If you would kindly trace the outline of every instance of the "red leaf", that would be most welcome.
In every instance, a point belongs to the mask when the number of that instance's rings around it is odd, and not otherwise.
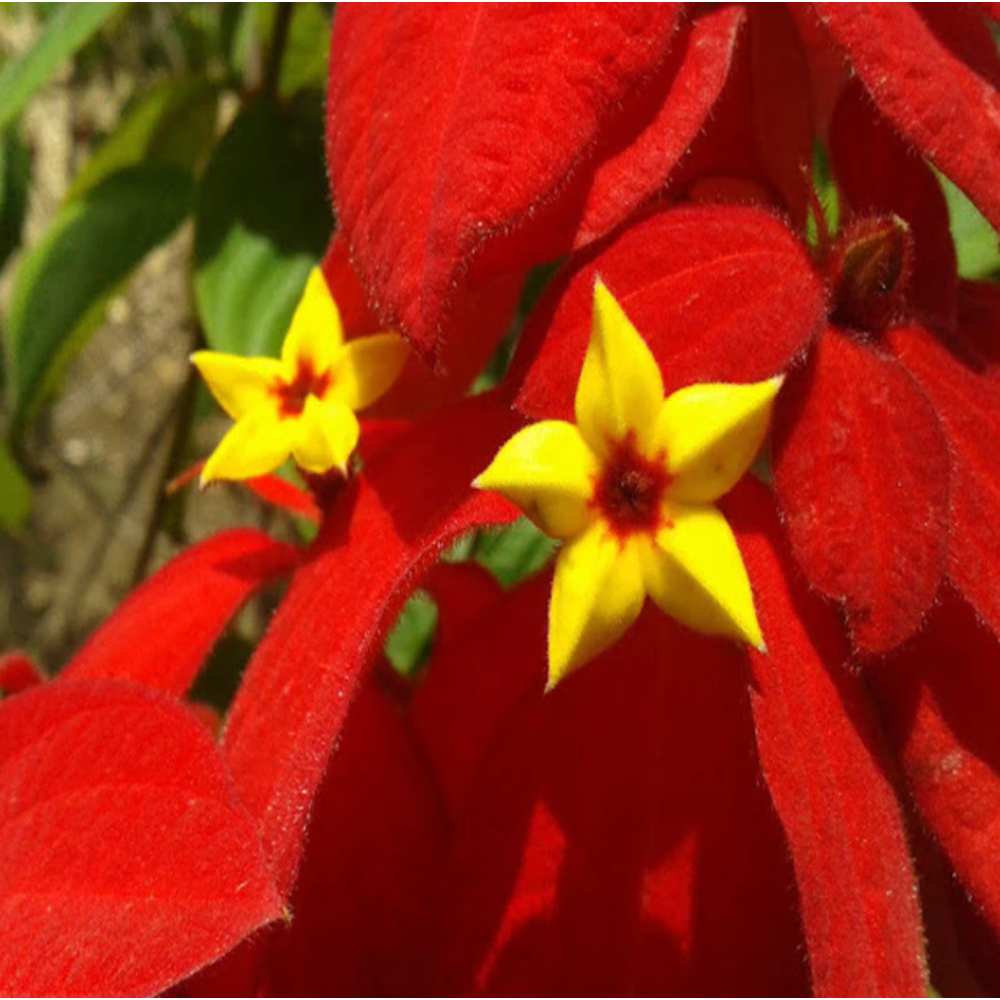
[[[947,439],[951,460],[950,504],[951,508],[948,575],[965,597],[996,633],[1000,635],[1000,383],[972,371],[925,330],[915,327],[891,331],[890,340],[898,356],[920,384],[935,407]]]
[[[92,636],[62,674],[66,679],[126,679],[181,696],[189,687],[228,622],[251,595],[266,584],[292,572],[300,558],[298,550],[255,530],[241,529],[223,532],[190,547],[137,588]]]
[[[861,677],[846,670],[846,655],[837,621],[817,598],[792,583],[796,571],[779,547],[781,532],[769,493],[746,479],[724,502],[745,557],[768,653],[750,653],[755,682],[751,698],[763,773],[791,846],[812,970],[814,996],[927,996],[922,930],[915,884],[903,824],[885,760],[879,752],[879,733]]]
[[[466,673],[478,675],[482,696],[452,707],[453,715],[492,713],[488,689],[513,708],[492,742],[456,817],[456,841],[444,921],[444,968],[452,978],[439,988],[448,995],[732,995],[801,995],[808,991],[798,915],[786,845],[759,779],[743,665],[735,646],[695,636],[650,607],[621,643],[545,696],[545,579],[507,597],[508,614],[490,633],[496,654],[481,662],[480,628],[471,633]],[[474,736],[475,724],[453,717],[451,724]],[[469,745],[452,742],[452,751],[466,754]]]
[[[947,550],[949,454],[934,408],[902,366],[832,328],[819,338],[807,368],[794,374],[781,393],[776,414],[774,465],[777,490],[794,554],[812,584],[828,596],[844,602],[855,647],[870,654],[893,649],[916,631],[935,597],[945,569]]]
[[[461,397],[488,363],[511,324],[524,282],[524,274],[518,273],[493,280],[474,290],[461,286],[452,295],[441,335],[442,347],[433,368],[415,354],[409,358],[400,376],[385,396],[366,415],[414,417]],[[345,330],[349,338],[371,335],[384,329],[367,306],[367,299],[349,259],[344,238],[338,234],[330,244],[322,265],[325,276],[340,310]]]
[[[1000,227],[1000,96],[995,87],[948,49],[909,3],[824,3],[813,5],[835,40],[846,52],[855,71],[881,113],[899,132],[965,191],[995,227]]]
[[[433,777],[401,718],[385,697],[369,684],[353,704],[340,746],[316,796],[301,875],[290,903],[291,926],[274,928],[266,944],[254,995],[277,996],[401,995],[423,989],[430,982],[438,931],[433,904],[440,889],[448,829]]]
[[[0,697],[19,693],[37,685],[46,679],[32,659],[26,654],[16,651],[0,655]]]
[[[594,279],[600,274],[650,346],[661,367],[668,392],[696,381],[753,381],[784,371],[818,328],[825,314],[824,292],[799,241],[776,218],[752,208],[690,206],[664,210],[631,227],[559,277],[538,305],[525,333],[511,377],[517,379],[528,373],[516,405],[532,417],[571,417],[576,387],[591,329]]]
[[[534,211],[531,226],[519,228],[485,246],[473,265],[475,274],[499,272],[531,262],[557,259],[608,234],[666,186],[673,171],[705,125],[728,78],[734,50],[746,17],[743,7],[736,5],[708,13],[681,28],[663,65],[626,101],[593,150],[588,153],[586,166],[578,170],[554,199]]]
[[[482,396],[445,409],[385,447],[329,511],[311,560],[298,572],[250,666],[230,716],[224,744],[241,796],[261,823],[263,839],[280,889],[286,894],[294,881],[310,804],[357,687],[380,647],[383,636],[421,575],[451,539],[477,525],[508,523],[518,511],[495,495],[474,493],[469,485],[517,425],[509,411],[492,396]]]
[[[1000,366],[1000,285],[985,281],[962,281],[959,285],[958,310],[958,335],[984,373],[995,376]]]
[[[440,607],[440,632],[445,641],[435,643],[426,678],[415,695],[411,708],[412,723],[434,768],[441,791],[451,815],[458,814],[483,754],[520,699],[544,688],[544,672],[539,672],[538,650],[540,638],[547,634],[546,620],[551,577],[544,575],[524,584],[503,599],[498,596],[477,614],[474,609],[456,607],[456,601],[435,591]]]
[[[428,357],[435,354],[449,296],[482,243],[519,225],[530,225],[533,208],[556,195],[584,158],[622,102],[663,59],[678,21],[680,4],[494,5],[382,4],[340,8],[335,21],[331,52],[327,148],[334,198],[344,234],[384,319],[401,328]]]
[[[1000,843],[1000,734],[996,722],[1000,707],[1000,649],[995,636],[982,628],[971,609],[950,590],[925,629],[912,644],[869,677],[892,745],[900,759],[917,806],[977,910],[982,912],[996,936],[1000,931],[1000,883],[997,878],[997,859]]]
[[[808,193],[802,170],[811,164],[815,131],[808,60],[793,19],[784,4],[753,4],[749,6],[748,24],[720,99],[712,111],[711,125],[697,138],[670,185],[676,190],[688,189],[692,196],[704,201],[706,191],[740,191],[739,201],[754,200],[788,210],[797,227],[805,227]],[[756,191],[757,197],[747,199],[745,192]]]
[[[237,801],[218,753],[206,729],[175,701],[129,684],[110,682],[66,683],[62,681],[32,690],[0,705],[0,939],[0,980],[9,995],[153,995],[222,954],[256,928],[280,916],[282,905],[269,878],[252,820]]]
[[[957,269],[955,252],[951,236],[948,210],[940,184],[928,166],[878,117],[860,86],[855,83],[846,90],[836,109],[831,128],[831,155],[840,193],[855,214],[860,216],[894,214],[906,222],[913,237],[914,257],[908,296],[911,303],[941,325],[954,329],[956,313]]]

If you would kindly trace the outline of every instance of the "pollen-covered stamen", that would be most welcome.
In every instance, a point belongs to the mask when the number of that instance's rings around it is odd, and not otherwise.
[[[316,373],[308,363],[300,362],[297,369],[295,378],[290,382],[279,381],[273,386],[272,391],[279,401],[280,414],[285,417],[300,416],[304,410],[307,399],[311,395],[321,399],[329,388],[330,382],[330,371]]]
[[[636,447],[633,435],[629,435],[612,449],[595,483],[593,504],[618,536],[627,536],[637,532],[652,532],[663,525],[662,502],[671,478],[667,470],[665,460],[652,461],[641,454]]]

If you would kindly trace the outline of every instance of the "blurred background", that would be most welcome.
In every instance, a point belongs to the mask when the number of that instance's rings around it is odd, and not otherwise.
[[[321,257],[333,226],[322,161],[322,112],[332,3],[0,4],[0,444],[0,649],[25,648],[47,669],[56,671],[130,588],[187,543],[225,527],[249,523],[292,538],[296,528],[239,487],[165,492],[171,478],[208,454],[229,423],[193,379],[186,357],[200,345],[251,355],[276,350],[309,269]],[[265,624],[273,593],[245,610],[219,656],[244,658]]]

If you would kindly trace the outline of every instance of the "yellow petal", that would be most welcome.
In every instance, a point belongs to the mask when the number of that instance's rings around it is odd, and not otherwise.
[[[671,477],[670,497],[685,503],[709,503],[728,492],[746,472],[756,457],[766,434],[775,398],[783,381],[783,376],[752,384],[696,384],[675,392],[664,402],[657,421],[655,447],[665,449]]]
[[[663,386],[661,374],[650,350],[609,290],[597,279],[594,290],[594,308],[592,333],[578,385],[575,404],[577,423],[586,441],[597,454],[607,455],[609,442],[622,440],[631,430],[639,450],[646,453],[651,442],[656,420],[663,403]]]
[[[672,526],[661,528],[654,542],[642,549],[642,557],[645,586],[650,596],[660,608],[683,624],[702,634],[725,636],[743,641],[762,649],[763,642],[747,573],[733,533],[722,514],[711,505],[693,506],[670,504],[667,511]]]
[[[402,337],[394,333],[384,333],[349,341],[334,357],[331,368],[331,386],[328,396],[339,400],[355,411],[361,410],[374,402],[390,388],[397,378],[409,355],[409,349]]]
[[[283,366],[278,360],[270,358],[250,358],[204,350],[193,353],[190,359],[201,375],[215,399],[230,416],[237,420],[272,397],[272,388],[283,379]]]
[[[563,545],[557,560],[550,608],[548,650],[548,691],[569,674],[615,643],[638,617],[645,598],[642,569],[638,545],[631,543],[622,546],[599,521],[582,534]]]
[[[343,344],[343,333],[339,312],[320,269],[312,268],[305,289],[296,309],[282,347],[281,359],[291,378],[299,368],[301,362],[305,362],[313,372],[320,374],[327,371],[334,357]]]
[[[228,432],[207,461],[201,475],[202,487],[215,480],[241,480],[268,473],[279,467],[290,455],[293,421],[280,419],[275,408],[268,402],[246,413]]]
[[[313,396],[309,396],[306,400],[302,415],[294,421],[296,428],[292,451],[297,464],[305,471],[318,474],[337,468],[346,475],[349,460],[357,444],[359,433],[359,424],[354,414],[347,406],[335,400],[322,403]]]
[[[589,506],[592,497],[594,480],[598,472],[598,462],[575,426],[564,421],[543,421],[524,428],[503,445],[491,464],[473,483],[478,488],[499,492],[516,504],[547,534],[556,538],[570,538],[580,533],[594,518]]]

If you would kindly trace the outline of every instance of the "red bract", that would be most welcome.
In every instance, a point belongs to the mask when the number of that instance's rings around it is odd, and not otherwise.
[[[327,147],[334,195],[345,237],[381,318],[400,326],[426,356],[435,357],[443,347],[442,332],[455,286],[471,266],[478,280],[549,259],[612,228],[660,186],[707,115],[723,81],[739,17],[731,12],[679,33],[680,4],[556,5],[533,8],[483,4],[448,7],[385,4],[341,8],[332,43]]]

